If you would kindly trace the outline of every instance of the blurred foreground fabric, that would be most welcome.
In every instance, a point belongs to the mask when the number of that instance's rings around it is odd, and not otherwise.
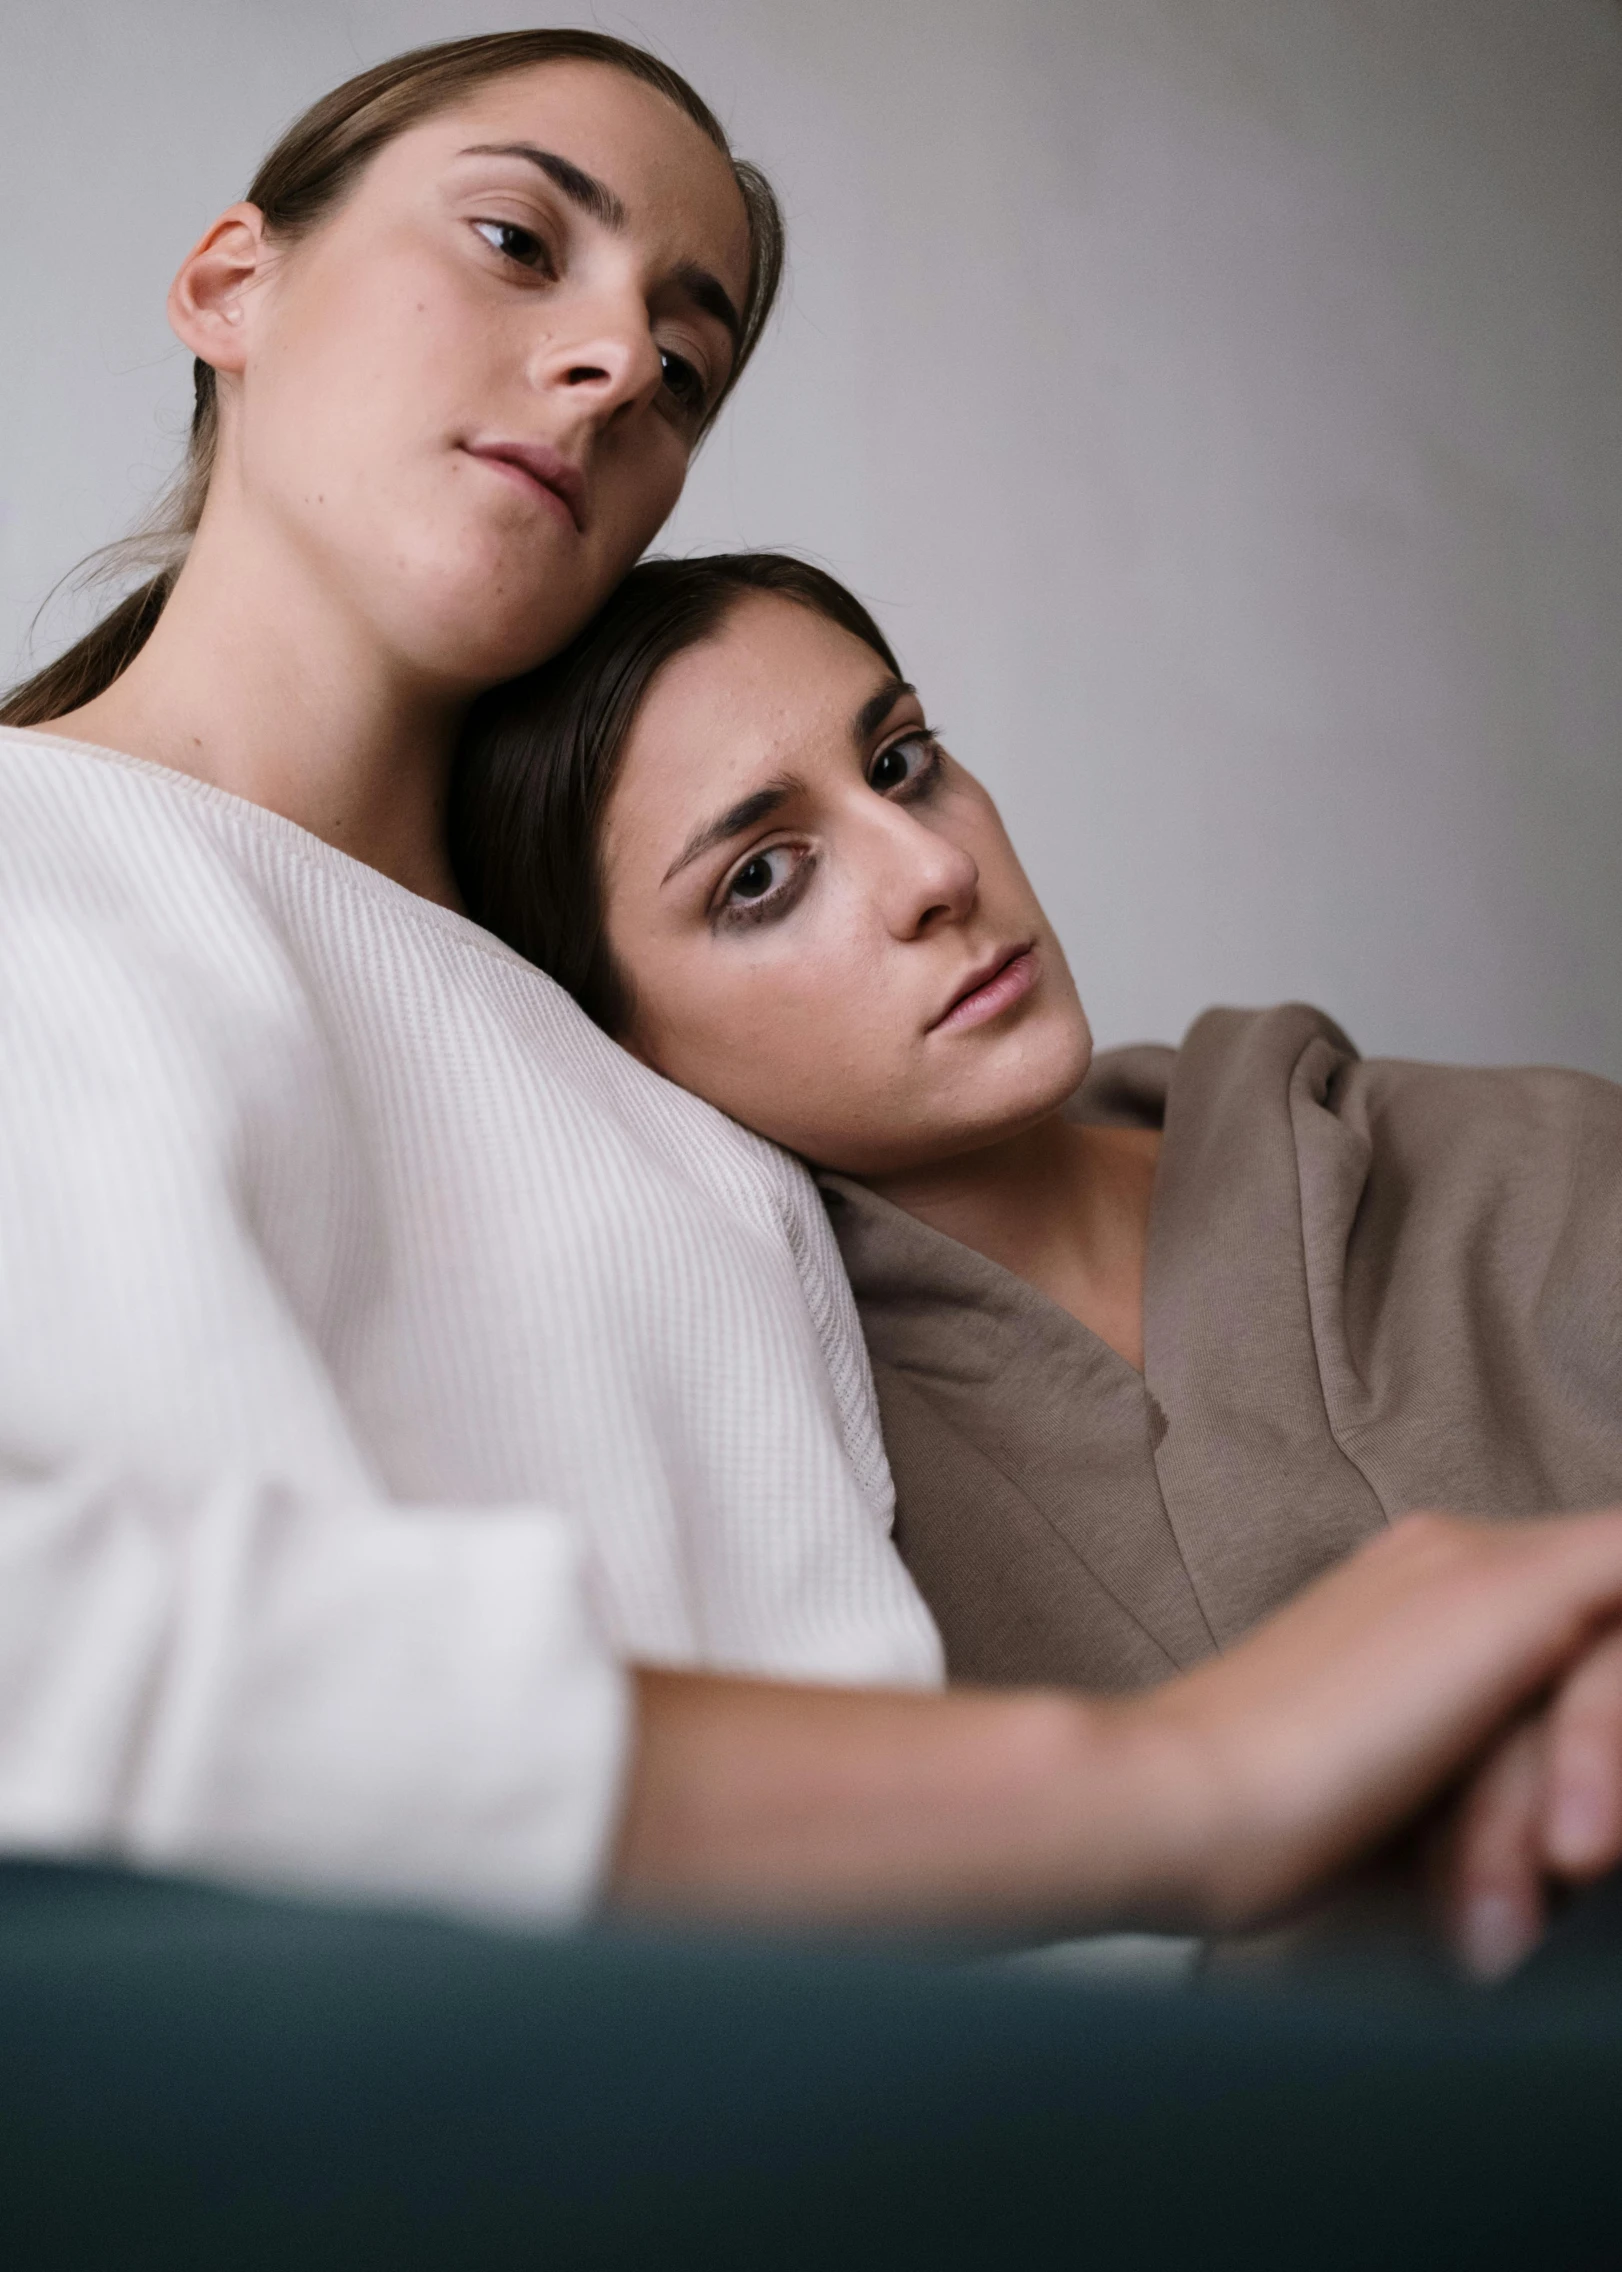
[[[19,1863],[0,1867],[0,2259],[9,2267],[509,2267],[1229,2265],[1601,2265],[1622,2262],[1622,1973],[1606,1933],[1500,1993],[1345,1984],[1312,1992],[1095,1990],[960,1961],[623,1934],[549,1939],[259,1899],[111,1872]]]

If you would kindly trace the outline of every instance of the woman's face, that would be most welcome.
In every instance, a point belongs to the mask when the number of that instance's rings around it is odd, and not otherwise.
[[[604,824],[603,863],[608,940],[633,996],[631,1028],[619,1038],[659,1071],[818,1164],[865,1176],[896,1173],[976,1149],[1042,1119],[1085,1073],[1091,1039],[1068,967],[985,790],[931,738],[917,696],[860,640],[794,601],[753,594],[740,601],[716,636],[678,656],[656,676],[628,740]]]
[[[358,612],[426,684],[459,694],[527,669],[565,642],[627,570],[675,505],[703,419],[730,375],[750,264],[745,211],[727,159],[663,96],[612,68],[565,62],[511,75],[397,137],[368,164],[348,199],[307,237],[268,255],[231,313],[239,358],[224,387],[221,468],[249,513],[256,540],[310,565],[335,606]]]

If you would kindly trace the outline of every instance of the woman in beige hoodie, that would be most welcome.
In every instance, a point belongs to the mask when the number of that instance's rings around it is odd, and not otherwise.
[[[555,976],[636,1056],[817,1167],[863,1317],[897,1489],[896,1536],[961,1679],[1127,1691],[1152,1687],[1230,1648],[1314,1579],[1416,1507],[1447,1505],[1498,1518],[1622,1499],[1622,1089],[1581,1075],[1365,1063],[1330,1021],[1311,1009],[1206,1013],[1181,1047],[1094,1054],[1068,965],[983,790],[941,745],[872,618],[827,576],[778,556],[644,564],[563,657],[475,711],[458,772],[452,836],[470,905]],[[1508,1946],[1534,1924],[1525,1906],[1504,1928]]]

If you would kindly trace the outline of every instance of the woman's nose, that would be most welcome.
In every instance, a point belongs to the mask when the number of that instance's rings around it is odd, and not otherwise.
[[[892,826],[886,848],[885,898],[888,925],[895,937],[908,940],[942,924],[965,920],[975,904],[979,881],[979,868],[971,853],[921,819],[894,805],[885,809]]]
[[[640,295],[611,299],[600,297],[581,307],[549,334],[538,353],[533,376],[544,392],[561,391],[575,408],[601,424],[626,406],[649,400],[663,382],[662,363]]]

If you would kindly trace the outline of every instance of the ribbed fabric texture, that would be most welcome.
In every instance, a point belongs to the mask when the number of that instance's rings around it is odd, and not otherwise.
[[[53,1849],[105,1848],[173,1862],[565,1917],[589,1901],[611,1826],[625,1731],[620,1658],[824,1679],[930,1682],[941,1674],[936,1634],[889,1541],[890,1492],[856,1317],[818,1197],[798,1165],[618,1052],[552,983],[488,936],[251,804],[139,761],[9,729],[0,746],[0,1842]]]

